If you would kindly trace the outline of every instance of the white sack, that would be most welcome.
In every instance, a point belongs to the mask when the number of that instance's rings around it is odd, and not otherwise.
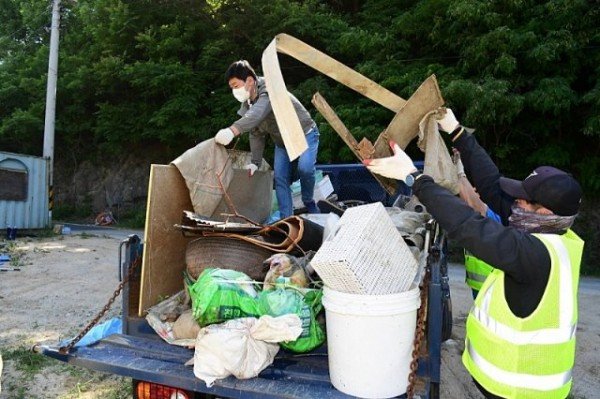
[[[211,387],[215,380],[233,375],[240,379],[247,379],[255,377],[273,362],[275,356],[279,350],[278,342],[296,340],[302,332],[301,319],[295,314],[288,314],[276,318],[266,315],[259,318],[243,318],[231,320],[224,323],[211,325],[201,329],[196,339],[193,362],[194,366],[194,375],[206,383],[207,387]]]

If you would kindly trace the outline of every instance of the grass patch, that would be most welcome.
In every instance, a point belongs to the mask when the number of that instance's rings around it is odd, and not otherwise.
[[[28,379],[32,378],[36,374],[40,372],[44,368],[54,363],[52,359],[43,355],[31,352],[29,349],[23,348],[19,348],[3,353],[3,359],[15,362],[15,368],[19,371],[25,374]]]
[[[7,394],[6,398],[17,399],[42,399],[29,393],[29,386],[35,375],[43,371],[57,374],[71,376],[65,382],[66,393],[59,395],[57,399],[77,399],[88,393],[93,393],[95,397],[106,399],[132,399],[132,379],[117,376],[67,364],[37,353],[33,353],[28,349],[21,347],[2,353],[5,362],[10,361],[14,363],[14,368],[23,374],[21,382],[13,381],[5,381],[2,392]]]
[[[127,211],[121,212],[117,220],[118,222],[118,227],[127,228],[139,229],[143,228],[145,224],[146,210],[146,206],[144,205],[142,206],[138,206]]]
[[[54,220],[71,221],[78,221],[87,220],[93,217],[94,214],[93,209],[91,204],[91,200],[87,200],[82,203],[77,205],[65,204],[55,204],[53,211],[53,216],[52,214]]]
[[[11,393],[9,397],[12,399],[38,399],[37,397],[33,397],[27,392],[27,388],[22,386],[17,387],[12,384],[9,383],[5,389],[3,391],[5,390]]]
[[[57,234],[55,233],[53,228],[45,228],[36,230],[35,231],[33,235],[37,238],[51,238],[56,236]]]
[[[132,399],[132,380],[129,378],[120,377],[80,367],[73,366],[66,364],[63,367],[64,372],[68,373],[77,380],[67,394],[60,396],[60,399],[75,399],[79,398],[86,393],[93,392],[97,397],[105,399]]]
[[[10,257],[9,266],[12,267],[19,268],[25,265],[25,256],[26,254],[24,250],[18,249],[16,241],[10,241],[2,248],[2,252],[8,254]]]

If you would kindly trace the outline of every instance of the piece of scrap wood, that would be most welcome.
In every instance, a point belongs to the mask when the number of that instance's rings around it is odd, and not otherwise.
[[[313,104],[335,131],[352,151],[359,161],[372,158],[374,148],[371,142],[364,137],[360,143],[357,141],[325,99],[319,92],[313,94],[312,102]],[[394,180],[385,178],[377,174],[371,173],[374,177],[387,192],[391,194],[395,192],[397,184]]]
[[[398,112],[407,101],[356,71],[336,60],[330,56],[316,49],[296,38],[292,36],[282,33],[275,36],[277,51],[290,56],[346,86],[352,89],[394,112]]]
[[[360,93],[397,114],[375,142],[373,158],[385,157],[391,155],[388,140],[395,140],[403,149],[417,136],[421,119],[429,112],[442,106],[444,102],[434,74],[425,80],[408,101],[403,99],[340,62],[299,40],[286,34],[278,34],[263,52],[262,63],[268,90],[277,122],[290,160],[296,159],[307,147],[306,140],[299,121],[287,92],[279,64],[277,52],[289,55],[335,80]],[[333,128],[361,160],[370,150],[365,141],[362,146],[355,145],[356,141],[346,129],[340,129],[340,122],[335,121],[337,128]],[[387,191],[393,194],[396,190],[395,186],[390,182],[382,185]]]
[[[305,135],[289,95],[281,72],[277,55],[276,46],[277,39],[275,37],[264,51],[262,57],[262,65],[267,89],[274,114],[281,135],[290,161],[294,160],[300,156],[308,147],[306,140]]]
[[[358,143],[350,132],[335,112],[320,93],[316,92],[313,96],[312,103],[334,130],[342,139],[346,144],[360,160],[364,159],[358,151]]]
[[[419,87],[394,117],[388,126],[375,142],[375,158],[385,157],[391,155],[391,150],[389,146],[389,140],[394,140],[403,150],[418,135],[420,122],[425,115],[431,111],[441,107],[444,103],[435,75],[430,75]]]

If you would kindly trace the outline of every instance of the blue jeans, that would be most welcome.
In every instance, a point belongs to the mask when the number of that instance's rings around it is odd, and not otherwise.
[[[275,190],[280,212],[281,218],[285,218],[293,215],[293,207],[291,186],[293,168],[285,148],[281,146],[275,145],[274,158],[274,170]],[[304,204],[313,200],[315,181],[315,166],[319,143],[319,131],[316,126],[305,135],[307,141],[308,147],[298,158],[298,174],[300,179],[301,189],[301,197]]]

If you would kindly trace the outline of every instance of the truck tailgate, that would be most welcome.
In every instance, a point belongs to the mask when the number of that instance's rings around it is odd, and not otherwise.
[[[232,398],[347,398],[351,397],[336,390],[330,383],[328,371],[328,361],[326,350],[303,355],[292,354],[281,351],[273,364],[262,372],[257,378],[242,380],[231,377],[216,381],[212,388],[207,388],[204,382],[194,376],[192,367],[183,364],[193,357],[193,350],[171,345],[161,340],[120,334],[114,334],[90,346],[74,348],[69,355],[60,354],[55,347],[41,346],[37,349],[45,355],[71,364],[105,372],[194,391]]]

